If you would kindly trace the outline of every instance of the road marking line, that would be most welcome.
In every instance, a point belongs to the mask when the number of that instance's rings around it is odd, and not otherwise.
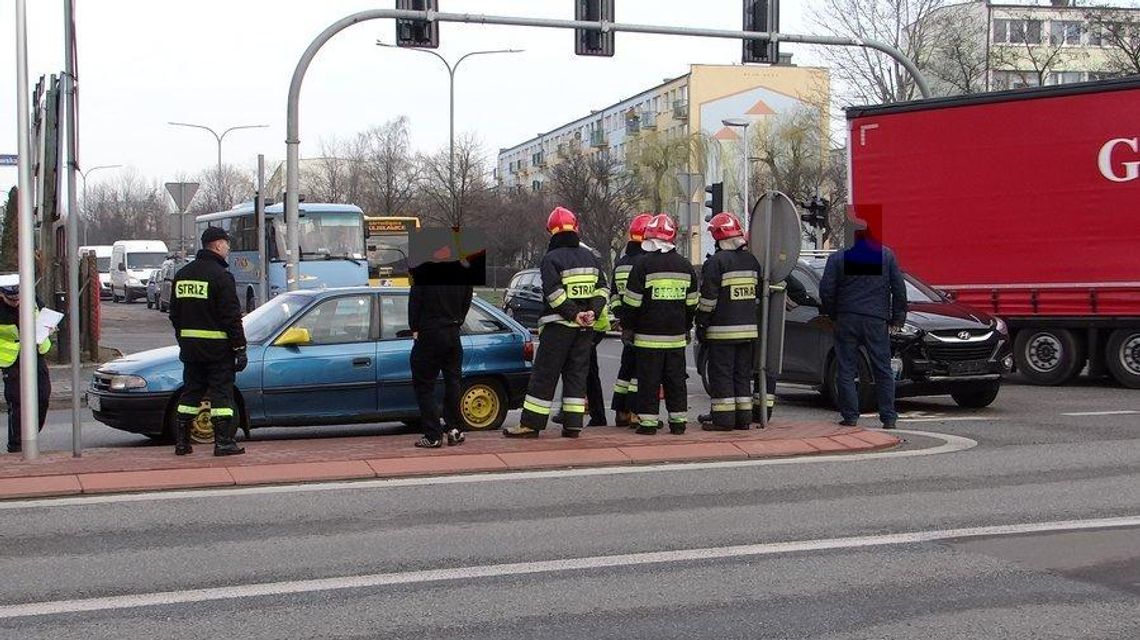
[[[0,511],[30,508],[44,508],[171,500],[287,493],[296,493],[422,486],[508,482],[531,479],[553,479],[650,473],[680,472],[836,462],[854,462],[870,460],[938,455],[968,450],[978,445],[977,441],[961,436],[913,430],[897,429],[880,432],[890,434],[907,434],[943,440],[943,445],[922,449],[846,454],[687,463],[676,463],[535,471],[503,472],[411,478],[384,479],[277,485],[219,489],[184,490],[23,500],[0,502]]]
[[[977,421],[997,421],[993,418],[978,416],[963,416],[959,417],[935,417],[913,418],[899,418],[898,423],[915,423],[938,422],[954,422]]]
[[[1119,410],[1115,411],[1102,411],[1080,412],[1062,413],[1063,416],[1077,417],[1088,416],[1105,416],[1128,415],[1140,414],[1140,411],[1132,410]]]
[[[763,556],[802,552],[824,551],[913,544],[967,538],[1006,536],[1140,526],[1140,515],[1112,518],[1042,522],[850,537],[598,556],[529,562],[497,564],[317,579],[251,584],[94,598],[50,601],[0,606],[0,619],[55,615],[235,599],[390,586],[598,569]]]

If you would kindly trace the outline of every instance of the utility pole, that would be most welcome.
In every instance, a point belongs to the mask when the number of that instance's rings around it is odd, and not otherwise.
[[[18,266],[20,285],[19,332],[20,343],[19,362],[21,382],[19,392],[22,409],[20,419],[22,450],[25,461],[38,458],[38,360],[35,323],[36,300],[35,287],[34,220],[32,208],[32,190],[30,125],[27,56],[27,13],[26,0],[16,0],[16,4],[17,102],[18,174]]]
[[[169,125],[201,129],[209,132],[215,137],[217,144],[217,177],[218,181],[219,199],[222,195],[222,190],[224,185],[224,181],[222,157],[222,143],[226,135],[233,131],[245,129],[265,128],[269,125],[243,125],[235,126],[225,129],[220,135],[213,129],[207,126],[196,124],[176,122],[168,122]],[[225,206],[224,202],[221,206]]]
[[[74,0],[64,0],[65,44],[64,98],[66,106],[68,203],[65,233],[66,239],[66,267],[67,281],[69,354],[72,392],[72,452],[74,457],[81,457],[82,447],[80,408],[80,337],[78,229],[79,210],[77,201],[76,182],[78,164],[77,63],[75,45],[76,39],[74,15]]]

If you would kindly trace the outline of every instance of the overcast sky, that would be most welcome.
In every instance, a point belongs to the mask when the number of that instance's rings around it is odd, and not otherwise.
[[[359,10],[394,7],[394,0],[192,0],[80,0],[77,4],[81,97],[81,164],[85,168],[103,164],[124,164],[161,181],[194,174],[215,164],[216,144],[208,132],[169,126],[168,121],[196,122],[219,129],[241,124],[267,124],[268,129],[234,132],[224,140],[224,161],[252,168],[259,152],[273,164],[284,157],[286,93],[298,57],[318,33],[338,19]],[[614,59],[574,57],[571,31],[498,27],[442,23],[440,53],[452,60],[471,50],[521,48],[524,53],[473,57],[462,63],[456,79],[457,132],[475,132],[491,153],[687,71],[688,63],[739,64],[740,42],[618,33]],[[394,41],[393,21],[370,21],[347,29],[325,46],[309,69],[301,100],[302,157],[317,154],[321,138],[347,135],[406,113],[411,118],[411,144],[420,151],[446,146],[448,114],[447,74],[440,61],[425,53],[376,47],[375,40]],[[616,0],[617,21],[740,29],[741,0]],[[30,0],[29,4],[29,74],[32,87],[40,74],[57,73],[63,67],[62,0]],[[14,2],[4,1],[0,11],[0,153],[16,153]],[[572,19],[573,0],[440,0],[443,11]],[[802,2],[784,2],[782,25],[785,32],[804,32]],[[16,168],[0,167],[0,188],[16,183]],[[92,183],[112,177],[114,170],[93,175]]]

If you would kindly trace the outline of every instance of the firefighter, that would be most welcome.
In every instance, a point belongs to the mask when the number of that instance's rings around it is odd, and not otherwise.
[[[177,407],[177,424],[175,430],[175,455],[192,454],[188,434],[204,397],[209,402],[215,441],[214,456],[238,455],[246,452],[234,441],[237,428],[233,388],[236,372],[242,371],[247,364],[246,341],[241,320],[241,308],[233,275],[228,270],[227,258],[230,251],[230,237],[224,229],[207,226],[201,237],[202,249],[197,252],[195,259],[178,271],[173,281],[169,313],[180,350],[180,360],[184,363],[183,380],[184,388]]]
[[[686,350],[699,297],[697,277],[689,261],[677,253],[675,245],[676,225],[666,214],[658,214],[647,224],[642,245],[645,254],[634,263],[623,298],[623,341],[634,346],[638,387],[636,402],[638,417],[637,434],[654,435],[658,431],[659,386],[663,386],[670,432],[677,436],[685,432],[687,420]]]
[[[753,420],[753,401],[752,392],[754,347],[759,334],[756,317],[757,299],[756,291],[760,273],[760,263],[748,248],[740,221],[733,213],[723,212],[712,217],[708,228],[718,248],[706,261],[702,269],[700,296],[696,321],[698,339],[707,345],[708,355],[707,372],[712,404],[711,419],[701,429],[712,431],[748,430]]]
[[[0,305],[0,366],[3,370],[4,394],[8,407],[8,432],[7,451],[12,454],[22,450],[20,387],[21,383],[19,357],[19,325],[20,285],[18,275],[0,276],[0,296],[4,300]],[[43,356],[51,349],[50,337],[37,345],[38,422],[38,428],[41,432],[46,421],[51,392],[50,374]],[[37,312],[42,307],[37,298],[36,303]],[[34,299],[34,293],[28,292],[28,299]]]
[[[610,300],[610,304],[620,327],[623,310],[621,299],[624,294],[629,275],[637,258],[644,254],[641,245],[644,239],[645,228],[653,218],[653,214],[643,213],[634,217],[630,224],[627,244],[623,254],[616,263],[611,280],[613,289]],[[611,407],[616,413],[616,426],[636,426],[632,418],[635,407],[635,400],[638,388],[635,365],[635,348],[628,344],[623,346],[617,378],[614,386]]]
[[[556,207],[548,217],[547,229],[551,237],[540,267],[544,298],[544,312],[539,321],[540,340],[519,425],[503,430],[506,437],[537,438],[548,422],[558,381],[561,375],[563,385],[562,411],[564,416],[562,437],[579,437],[584,421],[589,360],[595,334],[594,323],[604,313],[609,294],[599,261],[590,250],[580,245],[578,220],[574,213],[562,207]]]

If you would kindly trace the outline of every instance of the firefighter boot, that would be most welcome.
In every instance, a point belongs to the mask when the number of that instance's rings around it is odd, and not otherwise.
[[[193,451],[190,441],[190,433],[195,416],[179,414],[174,427],[175,447],[175,455],[180,456],[191,454]]]
[[[237,427],[229,418],[213,419],[215,438],[214,456],[222,456],[239,455],[245,453],[245,449],[237,445],[235,438]]]

